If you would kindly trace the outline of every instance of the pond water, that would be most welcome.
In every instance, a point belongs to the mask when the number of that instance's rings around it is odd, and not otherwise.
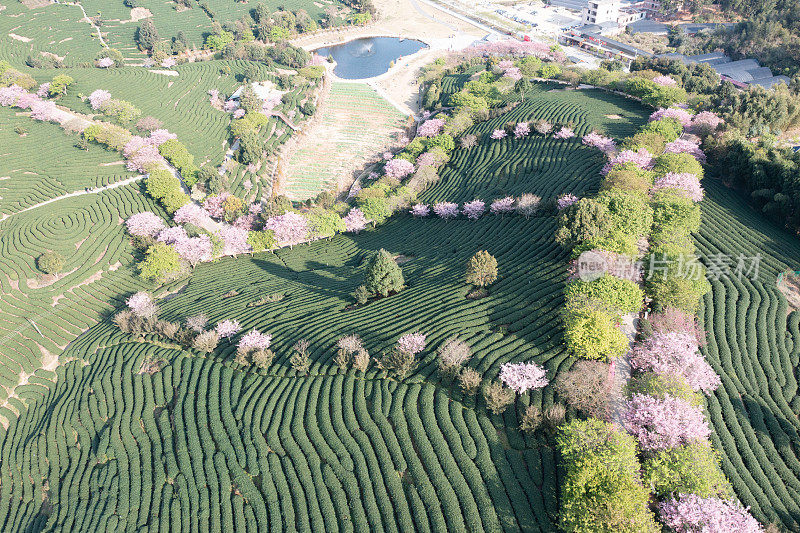
[[[392,37],[373,37],[353,40],[342,44],[316,49],[317,53],[324,57],[331,56],[337,62],[334,73],[341,78],[348,79],[362,79],[377,76],[384,73],[389,69],[391,62],[403,56],[408,56],[428,46],[424,42],[411,39],[403,39]]]

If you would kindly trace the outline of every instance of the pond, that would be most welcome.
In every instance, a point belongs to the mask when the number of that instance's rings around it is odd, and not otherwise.
[[[323,57],[332,56],[337,64],[333,71],[338,77],[346,79],[359,79],[370,78],[385,73],[389,68],[392,62],[403,56],[408,56],[428,46],[424,43],[418,40],[389,37],[373,37],[353,40],[339,45],[319,48],[315,51]]]

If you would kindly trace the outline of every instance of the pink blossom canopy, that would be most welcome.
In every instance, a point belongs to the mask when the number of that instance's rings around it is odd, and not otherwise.
[[[529,123],[525,122],[520,122],[515,125],[514,130],[514,135],[516,139],[522,138],[530,134],[530,128]]]
[[[267,229],[272,230],[278,243],[282,246],[287,245],[292,246],[305,241],[308,236],[308,223],[306,218],[298,213],[287,212],[282,215],[276,216],[268,219],[264,226]]]
[[[423,350],[426,345],[426,335],[418,332],[402,335],[397,342],[397,349],[401,352],[411,355],[415,355]]]
[[[545,376],[547,371],[539,365],[531,362],[532,363],[506,363],[501,366],[499,377],[502,382],[517,393],[522,394],[527,391],[541,388],[547,385],[549,381]]]
[[[114,65],[114,60],[109,57],[105,57],[100,59],[97,61],[97,66],[103,68],[108,68]]]
[[[583,137],[582,141],[584,145],[596,148],[606,153],[613,152],[616,148],[616,143],[612,139],[603,136],[596,132],[592,132]]]
[[[626,403],[622,417],[625,428],[638,439],[642,449],[646,451],[667,449],[702,440],[707,439],[710,433],[702,408],[695,406],[683,399],[667,395],[662,399],[636,393]]]
[[[515,209],[515,201],[514,197],[508,196],[494,201],[491,203],[490,210],[492,214],[504,214],[513,212]]]
[[[163,229],[158,235],[157,240],[164,243],[169,244],[173,244],[179,240],[189,238],[184,228],[180,226],[174,226]]]
[[[367,226],[368,221],[362,211],[358,208],[352,208],[349,212],[343,219],[345,226],[345,232],[356,233],[356,234],[363,230]]]
[[[696,337],[693,331],[689,333],[681,332],[654,333],[643,342],[635,347],[631,352],[630,363],[633,368],[643,371],[650,371],[663,375],[682,377],[692,389],[709,394],[715,390],[721,383],[720,379],[699,351]]]
[[[458,204],[451,202],[438,202],[433,206],[433,210],[436,215],[443,219],[447,219],[454,218],[458,216],[459,212]]]
[[[693,156],[698,161],[701,163],[706,163],[706,156],[697,143],[684,139],[676,139],[676,140],[667,144],[664,151],[667,153],[687,153]]]
[[[192,237],[182,238],[176,241],[173,246],[180,258],[187,262],[192,266],[202,262],[206,262],[211,260],[213,247],[212,242],[209,236],[204,234],[197,237]]]
[[[126,303],[130,310],[137,316],[141,318],[152,318],[157,314],[158,310],[157,306],[150,294],[143,291],[139,291],[127,299]]]
[[[680,494],[658,505],[659,517],[664,524],[677,533],[762,533],[763,529],[753,516],[738,501],[717,499],[713,497],[703,498],[695,494]]]
[[[135,236],[143,237],[145,236],[154,237],[160,233],[164,229],[165,225],[164,221],[152,212],[147,211],[135,214],[128,218],[126,222],[126,226],[129,233]]]
[[[674,107],[669,108],[661,108],[650,115],[649,120],[652,121],[660,120],[663,118],[676,118],[685,128],[691,124],[693,116],[687,110]]]
[[[225,320],[218,322],[215,329],[216,332],[220,338],[229,338],[233,336],[241,330],[241,327],[238,321],[234,319],[225,319]]]
[[[481,217],[484,213],[486,208],[484,203],[481,199],[477,199],[470,202],[465,203],[462,209],[463,214],[470,220],[475,220]]]
[[[237,345],[239,349],[249,350],[253,349],[258,350],[265,350],[269,348],[272,336],[269,334],[260,333],[258,330],[254,329],[249,331],[241,337]]]
[[[430,212],[430,207],[425,204],[416,204],[410,209],[411,214],[415,217],[425,217],[429,216]]]
[[[8,87],[0,87],[0,106],[7,107],[16,105],[19,99],[25,94],[30,94],[21,87],[17,85],[12,85]]]
[[[657,179],[653,187],[653,191],[666,190],[670,189],[677,191],[686,197],[698,202],[703,199],[704,193],[697,175],[690,173],[677,173],[669,172],[662,177]]]
[[[677,85],[677,81],[673,78],[669,76],[665,75],[660,75],[653,78],[653,82],[659,85],[673,87]]]
[[[387,176],[393,177],[401,179],[414,172],[414,164],[404,159],[397,158],[386,162],[384,169]]]
[[[568,193],[559,197],[556,202],[558,210],[562,210],[571,205],[577,202],[579,199],[578,197],[572,194]]]
[[[566,127],[562,127],[558,132],[554,134],[553,138],[562,140],[571,138],[576,136],[574,132],[571,128]]]
[[[490,137],[494,140],[499,140],[504,139],[507,135],[506,131],[502,129],[494,129]]]
[[[433,137],[441,133],[445,123],[443,119],[436,118],[427,120],[418,127],[417,134],[418,137]]]
[[[615,166],[630,163],[641,169],[648,170],[653,169],[654,159],[651,153],[644,148],[640,148],[638,151],[624,150],[615,155],[610,157],[609,161],[605,164],[602,170],[602,175],[607,175]]]
[[[247,242],[248,232],[246,229],[233,226],[225,226],[220,231],[219,235],[223,243],[223,255],[237,255],[243,253],[248,253],[252,251],[251,247]]]
[[[173,216],[173,222],[180,224],[190,224],[198,226],[200,225],[209,218],[209,216],[205,209],[201,206],[192,202],[189,202],[177,210]]]
[[[163,129],[156,129],[150,133],[149,142],[155,146],[159,146],[168,140],[172,140],[177,139],[177,135],[169,132],[168,130],[161,128]]]
[[[111,98],[111,94],[108,90],[98,89],[89,94],[89,99],[90,105],[93,110],[97,110],[101,108],[104,103],[108,102]]]
[[[709,111],[704,111],[695,115],[692,120],[691,131],[699,135],[704,135],[716,131],[724,121],[714,113]]]

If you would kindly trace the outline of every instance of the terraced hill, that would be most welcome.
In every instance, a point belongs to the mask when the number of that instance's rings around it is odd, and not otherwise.
[[[228,259],[199,266],[188,283],[166,288],[177,295],[161,302],[163,319],[179,319],[203,311],[214,321],[228,318],[273,334],[276,358],[268,372],[242,371],[234,362],[234,346],[227,344],[208,357],[147,338],[137,341],[103,321],[68,346],[62,355],[56,385],[9,427],[0,444],[0,523],[4,529],[63,529],[76,530],[156,528],[225,530],[286,529],[309,530],[466,530],[552,531],[557,504],[557,472],[552,443],[547,435],[525,436],[518,431],[518,411],[490,417],[482,400],[463,396],[452,383],[443,383],[434,368],[435,349],[450,335],[460,335],[475,351],[469,366],[492,379],[503,362],[533,360],[546,366],[550,378],[572,366],[562,346],[559,312],[563,294],[565,251],[552,240],[556,224],[552,213],[531,218],[490,216],[478,221],[416,220],[401,214],[376,230],[246,258]],[[374,357],[391,347],[400,335],[417,330],[427,333],[429,345],[415,373],[400,384],[373,367],[364,374],[342,373],[333,362],[335,340],[345,334],[358,333]],[[580,192],[597,186],[602,158],[570,141],[505,143],[505,158],[564,152],[578,154],[584,161],[570,170],[520,173],[516,186],[526,192]],[[350,292],[362,282],[365,256],[382,247],[404,256],[403,267],[408,288],[397,295],[352,309]],[[500,278],[486,298],[470,300],[463,279],[466,260],[478,249],[487,249],[500,263]],[[300,338],[309,339],[312,367],[308,377],[298,377],[288,363],[291,345]],[[595,107],[623,114],[631,129],[644,121],[645,110],[599,95]],[[464,191],[495,191],[507,186],[497,174],[472,173],[463,183]],[[580,132],[596,127],[601,119],[569,104],[555,114],[573,119]],[[551,387],[522,397],[518,410],[532,403],[546,408],[556,400]],[[541,156],[542,165],[561,166],[559,156]],[[143,362],[162,368],[158,372],[142,372]],[[447,177],[430,194],[444,194]],[[122,284],[120,297],[137,289]]]
[[[702,203],[703,223],[697,241],[700,256],[707,262],[725,266],[718,254],[731,258],[730,268],[735,272],[741,254],[745,259],[743,276],[724,276],[712,282],[713,290],[705,298],[705,305],[700,314],[704,326],[709,332],[705,355],[722,379],[722,386],[710,397],[708,406],[714,433],[714,445],[722,452],[724,469],[741,500],[762,523],[776,522],[791,531],[800,530],[800,423],[798,419],[800,400],[796,370],[800,361],[800,313],[788,310],[786,299],[776,287],[778,273],[800,268],[800,250],[795,237],[779,229],[751,209],[740,196],[706,179],[707,197]],[[759,269],[752,281],[747,273],[755,255],[760,255]]]
[[[0,218],[48,200],[89,187],[100,187],[130,178],[135,175],[128,171],[118,155],[107,151],[96,145],[90,145],[86,151],[76,148],[76,137],[66,135],[58,125],[31,120],[28,115],[15,113],[15,109],[0,107],[0,121],[3,125],[0,135],[0,212]]]

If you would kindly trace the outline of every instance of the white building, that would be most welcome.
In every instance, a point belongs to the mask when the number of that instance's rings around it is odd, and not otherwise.
[[[627,7],[623,8],[621,4],[620,0],[589,0],[587,6],[582,9],[582,21],[583,25],[598,25],[611,22],[618,24],[621,29],[623,29],[632,22],[644,18],[645,12],[641,10]]]

